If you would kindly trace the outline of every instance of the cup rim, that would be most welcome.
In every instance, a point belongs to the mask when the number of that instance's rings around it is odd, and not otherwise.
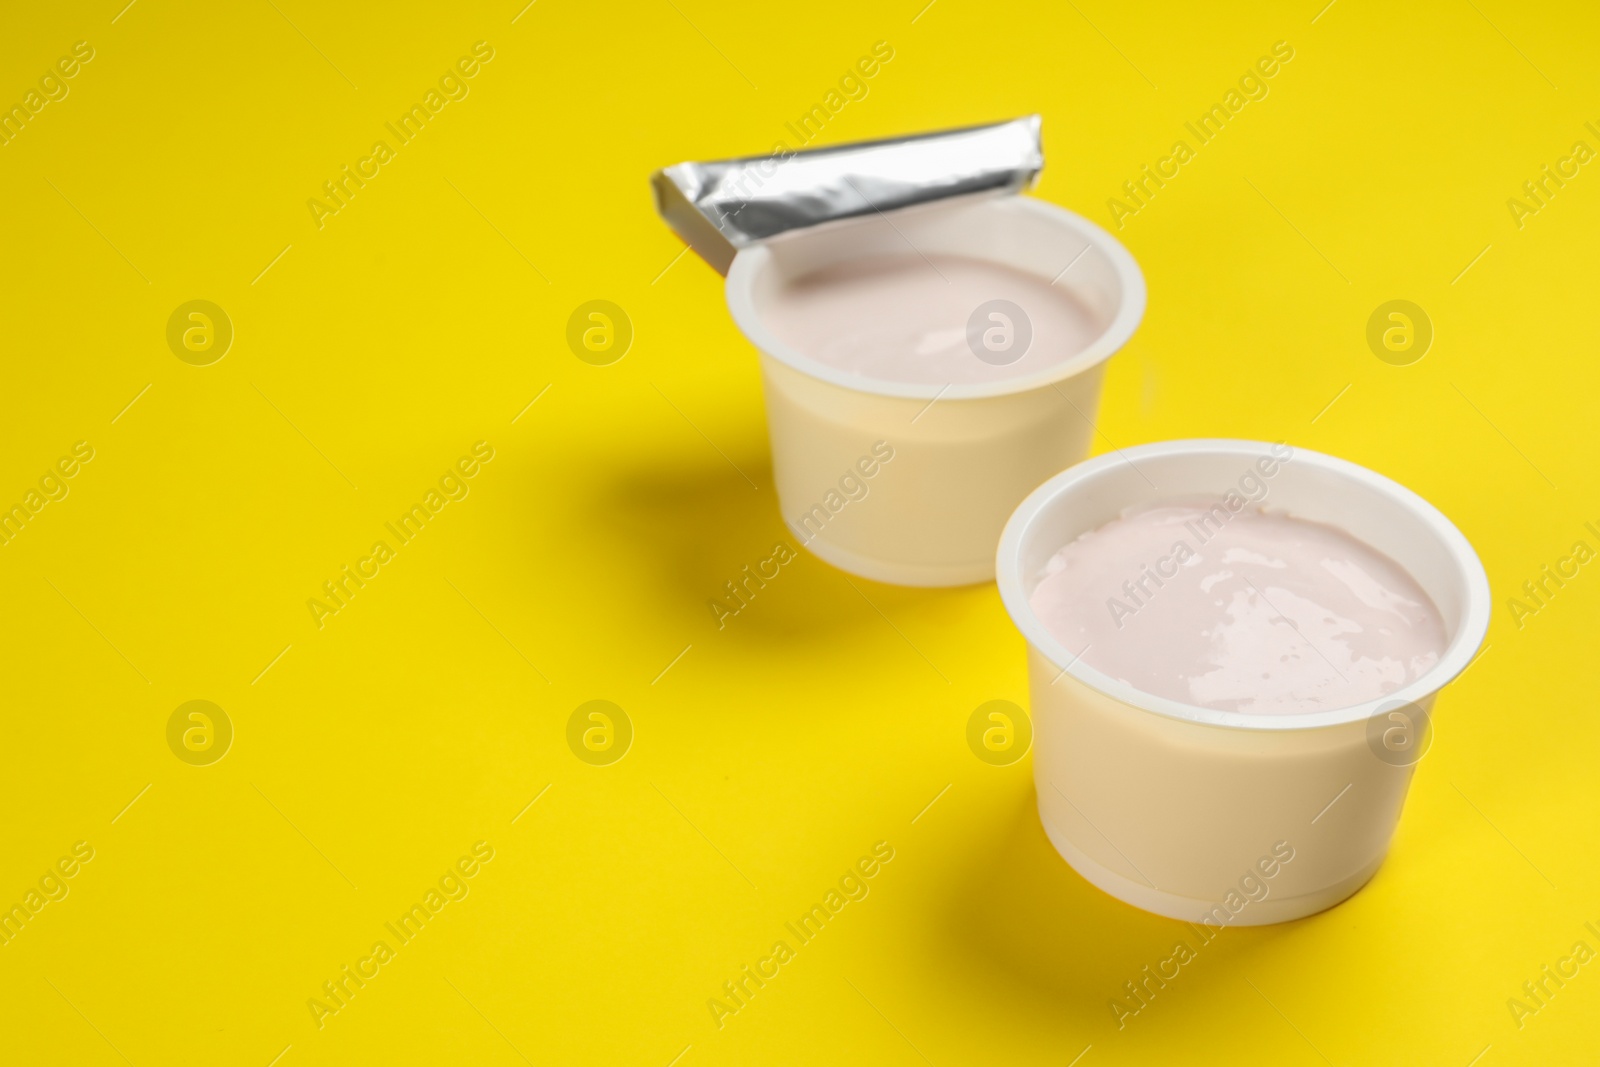
[[[1114,236],[1090,220],[1056,204],[1028,196],[1018,195],[978,202],[987,205],[1013,204],[1067,226],[1108,258],[1122,286],[1123,298],[1114,317],[1096,340],[1073,357],[1026,376],[985,382],[950,384],[900,382],[857,375],[809,357],[779,338],[765,323],[753,299],[754,283],[772,263],[772,251],[763,243],[739,250],[728,271],[724,287],[727,304],[738,329],[762,352],[804,375],[850,390],[873,395],[924,400],[978,399],[1025,393],[1073,377],[1110,358],[1128,342],[1142,320],[1148,294],[1143,274],[1133,256]]]
[[[1099,693],[1140,710],[1187,722],[1253,731],[1299,731],[1338,726],[1361,721],[1404,704],[1428,700],[1470,665],[1486,634],[1492,607],[1490,588],[1482,563],[1466,537],[1445,515],[1418,494],[1383,475],[1349,461],[1309,449],[1295,447],[1294,462],[1317,466],[1342,476],[1405,507],[1443,542],[1467,589],[1462,619],[1439,661],[1418,678],[1381,697],[1346,707],[1315,712],[1263,715],[1208,708],[1146,693],[1083,662],[1047,631],[1033,611],[1023,584],[1021,553],[1023,537],[1042,513],[1085,482],[1117,464],[1170,455],[1205,453],[1254,459],[1264,454],[1271,444],[1243,439],[1207,438],[1161,441],[1102,454],[1055,475],[1029,495],[1013,513],[1002,533],[997,556],[997,585],[1006,611],[1029,644],[1060,670]]]

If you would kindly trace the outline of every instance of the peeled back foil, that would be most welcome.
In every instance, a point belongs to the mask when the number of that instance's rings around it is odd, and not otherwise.
[[[795,152],[708,162],[684,162],[652,174],[657,209],[668,225],[714,268],[725,275],[736,251],[786,232],[866,215],[880,214],[959,196],[1014,194],[1032,185],[1043,166],[1038,114],[1001,123]]]

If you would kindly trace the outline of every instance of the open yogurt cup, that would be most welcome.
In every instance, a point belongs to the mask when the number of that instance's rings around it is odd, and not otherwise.
[[[1491,607],[1488,579],[1471,544],[1445,516],[1418,495],[1379,474],[1335,457],[1296,448],[1288,459],[1263,442],[1206,439],[1159,442],[1096,457],[1050,478],[1023,501],[1006,526],[998,548],[997,579],[1003,603],[1027,642],[1038,806],[1043,827],[1057,850],[1080,875],[1113,897],[1155,914],[1214,925],[1255,925],[1299,919],[1350,897],[1375,874],[1387,852],[1417,760],[1425,754],[1429,718],[1437,692],[1471,663],[1486,633]],[[1271,465],[1267,508],[1337,527],[1399,563],[1432,599],[1443,620],[1447,645],[1432,667],[1380,699],[1334,710],[1259,715],[1212,709],[1149,694],[1089,666],[1048,632],[1029,603],[1049,560],[1063,546],[1134,508],[1186,497],[1221,499],[1253,471],[1257,482]]]
[[[1103,229],[1069,211],[1034,198],[1014,196],[933,205],[800,231],[740,250],[727,273],[726,298],[736,324],[759,349],[779,505],[786,523],[805,546],[828,563],[863,577],[902,585],[949,586],[983,582],[994,577],[994,545],[1012,509],[1045,478],[1087,455],[1106,360],[1124,346],[1142,318],[1146,292],[1142,274],[1128,251]],[[783,287],[796,278],[849,261],[913,254],[967,256],[1028,272],[1069,291],[1099,331],[1088,346],[1035,372],[1000,380],[952,384],[879,380],[847,371],[801,352],[772,329],[769,312]]]

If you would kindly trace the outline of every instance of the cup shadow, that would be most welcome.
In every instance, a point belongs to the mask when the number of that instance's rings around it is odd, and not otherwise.
[[[766,455],[735,457],[739,469],[715,455],[700,463],[640,455],[609,471],[582,503],[573,525],[595,532],[644,566],[640,569],[658,583],[658,591],[672,597],[703,596],[726,580],[727,561],[742,554],[746,555],[783,534]]]
[[[796,642],[831,642],[840,634],[885,625],[877,612],[915,611],[917,601],[949,594],[947,590],[898,587],[848,575],[809,553],[782,520],[767,455],[734,454],[729,461],[713,454],[693,463],[640,456],[609,472],[578,505],[571,522],[585,531],[597,558],[625,558],[639,582],[641,603],[688,603],[703,611],[708,633],[718,633],[717,617],[708,604],[715,598],[736,609],[741,606],[726,586],[731,581],[750,603],[725,623],[747,640],[766,647],[784,646],[790,656]],[[781,543],[792,555],[772,575],[775,550]]]
[[[1141,980],[1143,969],[1170,955],[1176,942],[1199,943],[1195,931],[1185,923],[1144,912],[1105,894],[1073,871],[1048,840],[1037,816],[1035,792],[1031,788],[1017,795],[1017,803],[985,852],[974,854],[965,879],[951,884],[934,949],[974,974],[984,974],[1011,999],[1057,1016],[1067,1013],[1073,1026],[1090,1035],[1116,1029],[1117,1017],[1109,1005],[1113,997],[1128,999],[1124,982]],[[1284,932],[1282,926],[1216,931],[1219,939],[1201,950],[1201,956],[1215,958],[1244,951],[1250,955]],[[1229,979],[1221,968],[1204,968],[1183,982],[1191,990]]]
[[[1055,851],[1038,820],[1033,789],[1017,794],[1017,802],[986,853],[969,866],[970,876],[954,886],[948,902],[950,947],[1000,972],[1019,989],[1035,989],[1056,1006],[1091,1003],[1104,999],[1121,984],[1119,974],[1130,966],[1135,948],[1151,942],[1160,920],[1115,901],[1078,876]]]

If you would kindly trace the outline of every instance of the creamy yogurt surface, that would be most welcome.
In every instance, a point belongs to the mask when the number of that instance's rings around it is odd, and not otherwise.
[[[786,343],[813,359],[867,378],[913,384],[958,384],[994,381],[1027,376],[1078,355],[1104,331],[1064,285],[999,263],[968,257],[933,253],[851,260],[794,278],[780,287],[764,310],[767,325]],[[982,306],[998,299],[1021,308],[1030,337],[1020,357],[1008,362],[991,362],[977,355],[968,339],[969,322]],[[987,335],[993,360],[1005,360],[1008,329],[1014,345],[1021,336],[1022,324],[981,314],[980,346]],[[1014,321],[1016,316],[1001,309],[998,313]]]
[[[1248,508],[1235,513],[1205,501],[1168,503],[1130,512],[1064,546],[1052,557],[1029,602],[1045,629],[1087,664],[1143,692],[1206,708],[1275,716],[1347,707],[1390,694],[1434,666],[1448,645],[1443,620],[1436,606],[1408,572],[1372,547],[1334,526]]]

